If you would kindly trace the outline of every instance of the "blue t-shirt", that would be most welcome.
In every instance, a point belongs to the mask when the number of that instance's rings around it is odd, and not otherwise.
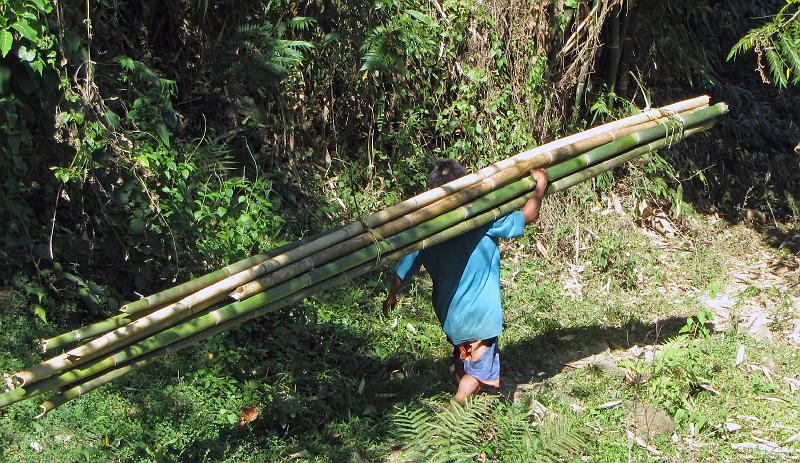
[[[525,227],[524,216],[519,210],[493,222],[429,248],[405,256],[397,263],[396,272],[400,280],[408,280],[423,264],[433,280],[433,305],[442,328],[452,343],[459,344],[466,341],[487,339],[500,335],[502,331],[502,314],[500,294],[500,254],[498,244],[498,238],[513,238],[522,235]]]

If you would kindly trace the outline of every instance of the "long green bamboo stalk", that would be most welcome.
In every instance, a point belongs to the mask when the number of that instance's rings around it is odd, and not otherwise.
[[[145,357],[112,370],[95,378],[89,380],[68,389],[51,398],[40,405],[40,413],[35,416],[36,419],[40,418],[53,409],[69,401],[86,394],[109,382],[130,372],[143,367],[151,361],[151,357]]]
[[[322,235],[321,233],[303,240],[293,242],[271,251],[246,258],[213,272],[204,275],[184,283],[124,305],[119,309],[122,313],[80,328],[40,341],[41,352],[47,352],[109,332],[126,325],[131,322],[176,300],[235,273],[251,267],[273,256],[294,248]]]
[[[292,242],[273,250],[246,258],[215,271],[146,297],[126,304],[120,307],[120,312],[131,314],[154,307],[174,302],[188,295],[230,276],[252,267],[270,258],[296,248],[330,233],[330,231],[324,231],[303,239]]]
[[[262,262],[238,276],[232,274],[230,283],[239,282],[236,286],[226,289],[228,284],[217,286],[215,290],[194,296],[194,300],[216,291],[227,291],[269,272],[364,232],[364,226],[374,228],[388,221],[431,203],[518,163],[533,160],[537,155],[542,166],[546,160],[545,153],[578,144],[582,150],[587,150],[634,130],[638,130],[642,124],[658,120],[666,114],[694,110],[708,105],[709,97],[703,96],[652,110],[566,137],[522,153],[510,158],[488,166],[480,171],[463,177],[438,188],[430,190],[386,209],[367,216],[363,221],[350,224],[317,240],[308,243],[294,252],[288,252]],[[170,294],[170,298],[177,295],[188,296],[196,292],[196,285],[188,286],[179,291]],[[191,305],[193,301],[185,301],[185,305]],[[122,309],[132,311],[132,306]],[[166,300],[165,295],[157,300]],[[205,287],[205,280],[200,284]]]
[[[147,309],[156,305],[177,301],[186,295],[191,294],[207,286],[259,263],[268,258],[267,254],[257,254],[234,263],[186,282],[121,306],[119,310],[124,313],[132,314]]]
[[[163,327],[168,323],[174,323],[195,313],[191,308],[178,310],[169,306],[152,314],[69,352],[66,354],[44,362],[29,370],[18,373],[14,378],[23,384],[71,367],[89,359],[106,349],[123,346]],[[437,227],[447,227],[450,221],[463,220],[462,214],[473,214],[476,207],[491,207],[491,201],[497,201],[503,196],[516,191],[520,186],[515,183],[489,194],[465,207],[444,214],[436,220],[417,226],[411,234],[402,233],[377,242],[376,246],[363,249],[341,259],[312,271],[309,275],[319,272],[327,278],[342,265],[348,265],[344,269],[350,268],[378,255],[406,244],[402,242],[409,235],[419,239],[416,234],[423,231],[429,234],[438,231]],[[627,136],[573,159],[575,168],[582,168],[591,159],[598,160],[635,145],[644,140],[653,139],[659,133],[663,136],[667,129],[662,126],[658,126]],[[719,104],[682,117],[678,115],[674,116],[686,124],[695,124],[717,116],[726,110],[725,105]],[[275,287],[285,289],[286,284]],[[557,178],[554,171],[550,178]]]
[[[218,280],[234,271],[252,263],[254,259],[246,259],[237,263],[179,286],[148,297],[137,302],[144,306],[150,306],[155,303],[170,300],[186,291],[193,290],[214,280]],[[458,198],[447,198],[451,207],[472,198],[499,184],[507,182],[533,166],[530,161],[524,162],[503,171],[479,183],[480,188],[468,187],[466,193],[462,189]],[[357,240],[348,243],[349,247],[341,248],[329,248],[322,258],[312,259],[302,261],[293,267],[273,277],[271,282],[282,281],[309,268],[330,260],[338,255],[330,251],[336,251],[341,254],[368,244],[374,238],[369,234],[362,234]],[[578,144],[564,146],[551,152],[548,157],[551,161],[557,161],[566,157],[581,149],[579,140]],[[406,220],[400,220],[375,231],[380,236],[386,236],[413,225]],[[118,328],[125,325],[128,320],[124,318],[116,318],[92,328],[103,329],[110,327]],[[72,335],[65,335],[54,341],[47,341],[50,348],[56,347],[82,334],[78,332]],[[440,206],[436,209],[432,208],[419,212],[418,216],[427,212],[428,215],[417,219],[419,221],[431,216]],[[140,309],[138,305],[122,308],[130,313]],[[619,136],[620,132],[599,134],[612,138]],[[260,255],[254,258],[259,261],[270,256]],[[632,126],[634,130],[648,124],[644,123]],[[205,299],[211,295],[202,294],[198,299]],[[588,139],[583,142],[596,143],[596,140]],[[201,307],[208,307],[207,303]],[[91,333],[98,331],[93,329]]]
[[[548,196],[565,190],[599,175],[647,153],[669,146],[689,136],[709,129],[714,125],[713,121],[686,130],[682,133],[673,137],[657,140],[618,155],[589,167],[584,168],[550,183],[545,193]],[[526,193],[482,214],[476,216],[397,251],[402,256],[418,250],[429,248],[440,243],[486,224],[521,208],[530,197],[533,192]],[[535,182],[531,179],[523,179],[530,184],[528,189],[532,190],[535,186]]]
[[[238,316],[227,319],[209,314],[204,320],[194,319],[122,350],[83,369],[78,369],[34,383],[27,387],[22,387],[0,395],[0,407],[93,375],[113,366],[184,339],[193,338],[196,342],[290,303],[298,301],[306,296],[339,284],[344,279],[349,279],[374,268],[379,264],[379,260],[373,260],[302,290],[290,296],[267,305],[244,311]],[[414,250],[431,246],[521,207],[527,199],[528,193],[494,209],[476,216],[453,227],[385,256],[382,260],[394,259]],[[562,190],[618,165],[636,156],[668,144],[669,140],[663,139],[621,155],[553,182],[547,190],[549,195]],[[259,298],[255,297],[223,308],[252,306],[260,303]],[[702,126],[677,135],[675,139],[708,127]],[[526,179],[533,186],[533,179]]]
[[[117,329],[182,297],[225,278],[282,253],[319,238],[329,231],[325,231],[300,240],[289,243],[276,249],[241,260],[214,272],[209,273],[182,284],[124,305],[120,309],[123,313],[45,340],[40,343],[42,352],[47,352],[67,345],[76,343]]]
[[[639,114],[615,121],[575,134],[548,143],[487,166],[475,173],[464,176],[440,187],[432,189],[384,210],[372,214],[364,220],[371,228],[420,208],[496,173],[514,165],[515,163],[527,160],[540,154],[568,146],[576,143],[594,138],[621,128],[628,127],[663,118],[667,114],[679,113],[709,105],[710,98],[706,96],[701,96],[663,107],[646,111]],[[607,142],[601,140],[595,146],[601,145]]]
[[[529,171],[543,162],[554,164],[587,151],[596,145],[598,139],[594,138],[563,147],[520,162],[512,166],[437,201],[354,237],[304,258],[236,288],[230,295],[231,299],[238,300],[245,298],[341,256],[371,244],[373,241],[393,235],[465,203],[484,194],[528,175]],[[620,129],[612,133],[603,134],[609,142],[617,138],[639,132],[657,125],[657,120]],[[696,110],[680,114],[685,116]]]
[[[382,240],[455,208],[500,186],[508,184],[509,180],[524,177],[523,172],[527,173],[528,165],[522,164],[524,170],[510,168],[503,172],[504,176],[494,176],[473,185],[435,203],[420,209],[375,229],[372,234],[359,236],[346,241],[337,246],[308,257],[259,279],[250,282],[236,289],[230,296],[235,300],[241,300],[341,256],[370,245],[376,240]],[[568,160],[566,155],[555,152],[551,159],[561,164],[555,164],[548,169],[548,175],[552,178],[559,178],[574,170],[576,166],[581,167],[596,162],[644,142],[648,142],[665,136],[671,129],[665,125],[657,125],[621,138]],[[689,114],[675,115],[683,124],[693,125],[701,122],[709,117],[717,117],[724,109],[720,106],[713,108],[708,108]]]
[[[171,352],[196,343],[237,326],[229,321],[216,323],[216,318],[212,317],[191,320],[151,337],[128,346],[102,359],[97,359],[86,365],[18,387],[10,391],[0,394],[0,408],[44,393],[51,392],[63,386],[74,384],[160,349],[169,348],[162,353]],[[379,262],[373,261],[327,280],[260,308],[262,315],[300,301],[309,296],[338,285],[348,279],[377,267]]]
[[[111,317],[73,330],[52,338],[46,339],[40,342],[41,351],[45,353],[68,345],[73,344],[100,334],[103,334],[126,325],[137,318],[135,315],[122,313]],[[135,313],[143,316],[149,312],[146,310],[142,310]]]

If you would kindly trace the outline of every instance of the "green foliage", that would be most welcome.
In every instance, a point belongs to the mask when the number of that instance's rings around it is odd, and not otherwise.
[[[278,9],[278,14],[283,12],[269,1],[263,8],[261,21],[240,25],[225,44],[225,55],[229,59],[230,67],[228,77],[238,85],[244,85],[250,90],[273,88],[285,77],[301,65],[304,55],[315,48],[310,41],[287,38],[292,33],[300,33],[316,29],[316,20],[310,17],[296,16],[286,20],[271,21],[267,18]]]
[[[365,78],[369,72],[382,71],[409,77],[413,72],[408,65],[413,63],[413,67],[417,68],[435,56],[437,42],[432,38],[444,33],[441,27],[430,17],[418,11],[411,9],[401,10],[403,1],[389,1],[376,3],[376,11],[385,14],[388,20],[384,23],[373,28],[366,37],[361,47],[363,65],[360,70],[364,72]]]
[[[477,168],[561,134],[577,76],[570,57],[557,56],[563,42],[585,18],[588,3],[570,0],[511,10],[465,0],[361,2],[210,2],[206,0],[168,0],[164,2],[58,2],[4,0],[0,0],[0,169],[6,175],[0,185],[0,254],[8,290],[0,292],[0,363],[6,372],[35,363],[35,340],[113,313],[118,301],[168,286],[202,271],[392,203],[421,187],[429,161],[438,156],[456,157]],[[0,461],[281,461],[296,453],[325,461],[380,460],[387,451],[386,410],[450,388],[442,374],[443,340],[427,301],[408,304],[395,325],[378,322],[370,312],[381,284],[368,279],[311,300],[293,313],[280,313],[167,359],[120,382],[67,405],[41,423],[31,421],[32,404],[21,404],[0,415]],[[644,6],[640,34],[653,33],[657,40],[638,40],[636,54],[643,78],[704,84],[718,79],[720,54],[705,46],[736,17],[751,18],[750,9],[721,9],[719,29],[710,2],[679,1]],[[465,452],[496,461],[531,461],[537,458],[557,461],[585,441],[584,416],[542,421],[524,407],[494,402],[476,440],[463,441]],[[561,281],[543,276],[551,262],[526,274],[537,288],[506,295],[534,314],[563,311],[563,322],[574,326],[576,306],[582,311],[581,322],[608,323],[591,315],[613,310],[628,318],[629,305],[563,298]],[[602,287],[608,279],[632,290],[653,256],[620,233],[605,230],[584,255]],[[634,166],[629,175],[641,197],[680,198],[678,174],[655,157],[650,165]],[[601,93],[592,109],[593,120],[616,117],[626,100]],[[695,395],[659,386],[652,396],[686,410]],[[232,422],[243,405],[262,409],[260,420],[241,429]],[[691,264],[700,284],[708,278],[709,251],[702,251]],[[537,337],[541,319],[524,324],[526,337]],[[665,367],[665,376],[689,377],[678,364]],[[766,391],[776,386],[753,378],[752,390]],[[572,227],[554,232],[570,243]],[[582,200],[594,201],[594,192],[585,184]],[[699,316],[689,331],[702,337]],[[40,455],[30,448],[33,440],[44,445]],[[682,368],[699,371],[688,359]],[[754,171],[752,158],[741,165]],[[681,32],[664,31],[677,23]]]
[[[699,337],[705,339],[711,335],[707,325],[711,322],[712,317],[710,312],[706,309],[699,311],[695,316],[687,318],[686,323],[679,331],[679,335],[686,335],[692,338],[697,338]]]
[[[612,234],[602,231],[599,236],[592,241],[591,246],[587,254],[593,270],[612,279],[622,287],[626,289],[633,289],[637,287],[644,267],[649,263],[650,257],[646,250],[637,250],[631,243],[627,243]]]
[[[770,83],[770,77],[777,87],[785,88],[790,83],[794,85],[800,83],[800,0],[785,0],[786,2],[772,19],[760,27],[752,29],[733,46],[727,56],[727,60],[732,60],[737,56],[749,51],[755,51],[758,58],[758,71],[765,83]],[[766,59],[766,70],[764,65]]]
[[[453,402],[450,408],[437,413],[431,413],[423,409],[400,409],[394,415],[392,421],[399,438],[404,444],[404,456],[414,461],[447,462],[469,462],[477,460],[496,462],[550,462],[563,461],[583,450],[588,444],[588,432],[572,414],[555,417],[539,417],[527,406],[500,403],[494,396],[478,395],[469,399],[463,407]]]
[[[0,5],[0,57],[5,58],[10,53],[12,49],[16,50],[15,55],[24,66],[41,76],[45,67],[55,67],[56,52],[54,48],[56,39],[49,29],[47,15],[53,11],[50,0],[23,1],[19,0],[1,0]],[[0,74],[0,90],[4,87],[2,82],[3,78]],[[0,96],[5,92],[0,91]]]
[[[29,178],[32,161],[26,151],[35,136],[31,114],[35,109],[36,100],[47,96],[58,87],[58,79],[54,74],[56,53],[55,49],[56,37],[49,29],[48,14],[52,12],[51,2],[42,0],[32,1],[2,0],[0,4],[0,170],[8,174],[0,186],[0,196],[4,198],[0,210],[7,219],[0,239],[5,249],[24,247],[30,249],[40,223],[35,208],[27,198],[40,192],[42,187],[37,178]]]
[[[673,415],[678,424],[686,424],[693,413],[693,396],[699,391],[701,386],[710,382],[716,368],[702,341],[708,338],[710,334],[706,325],[711,317],[706,309],[696,315],[688,318],[685,325],[680,329],[679,334],[661,346],[661,350],[649,364],[626,361],[621,363],[635,372],[639,378],[644,378],[646,382],[646,394],[649,399],[661,405],[669,414]]]

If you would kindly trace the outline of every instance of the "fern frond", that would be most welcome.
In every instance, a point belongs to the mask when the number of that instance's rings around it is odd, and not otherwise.
[[[292,18],[287,21],[287,26],[295,30],[304,31],[311,29],[316,23],[315,19],[311,17],[299,16]]]
[[[541,461],[550,462],[559,462],[564,460],[579,453],[587,447],[589,442],[588,438],[589,434],[588,428],[580,424],[576,416],[572,415],[561,415],[553,418],[548,418],[541,422],[539,429],[542,448],[539,457]]]
[[[787,78],[785,72],[786,64],[780,54],[773,48],[768,48],[765,53],[767,64],[774,81],[778,87],[783,88],[787,87]]]
[[[396,413],[392,421],[398,438],[404,442],[404,451],[408,457],[427,462],[470,462],[483,450],[482,437],[485,430],[492,425],[492,413],[496,402],[494,398],[486,396],[479,396],[470,399],[464,407],[452,403],[451,409],[435,414],[430,414],[421,410],[413,411],[401,410]]]
[[[786,36],[780,36],[778,43],[781,55],[783,56],[791,69],[793,69],[795,74],[792,82],[797,84],[800,79],[800,42],[793,40]]]
[[[746,35],[739,40],[731,49],[726,57],[726,61],[729,61],[737,56],[742,53],[752,50],[755,46],[757,42],[758,29],[752,30]]]

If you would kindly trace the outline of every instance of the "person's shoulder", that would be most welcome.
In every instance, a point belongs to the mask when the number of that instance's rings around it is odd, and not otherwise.
[[[492,225],[487,231],[487,235],[494,237],[509,238],[513,238],[524,234],[525,224],[524,216],[521,211],[515,211],[495,220]]]

